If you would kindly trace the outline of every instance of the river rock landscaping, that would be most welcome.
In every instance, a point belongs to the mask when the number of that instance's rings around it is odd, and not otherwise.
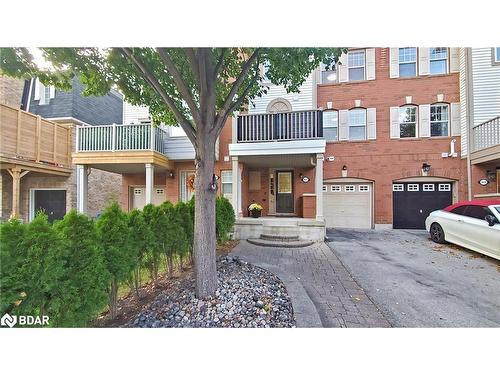
[[[195,297],[194,288],[194,278],[176,281],[172,288],[168,292],[163,292],[139,314],[124,326],[129,327],[245,327],[296,327],[291,302],[283,283],[274,274],[245,262],[234,256],[228,255],[217,258],[218,286],[216,295],[202,300]]]

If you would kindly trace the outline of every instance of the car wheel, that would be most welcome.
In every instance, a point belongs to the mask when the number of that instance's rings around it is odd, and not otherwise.
[[[441,226],[437,223],[433,223],[430,228],[430,233],[431,239],[435,242],[440,244],[444,244],[446,242],[444,232]]]

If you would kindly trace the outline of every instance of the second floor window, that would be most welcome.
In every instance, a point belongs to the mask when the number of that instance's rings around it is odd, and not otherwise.
[[[494,62],[496,63],[500,63],[500,47],[495,47],[494,50]]]
[[[334,110],[328,110],[323,112],[323,135],[326,140],[334,141],[338,140],[338,112]]]
[[[399,109],[399,118],[400,138],[409,138],[417,136],[417,106],[404,106]]]
[[[429,60],[430,74],[447,74],[448,58],[448,49],[445,47],[438,47],[434,48],[429,48]]]
[[[449,136],[449,108],[448,104],[433,104],[430,108],[430,133],[431,137],[438,136]]]
[[[348,81],[360,81],[365,79],[365,51],[348,51]]]
[[[399,48],[399,77],[415,77],[417,70],[417,49],[414,47],[407,47],[405,48]]]
[[[349,140],[366,140],[366,109],[353,109],[349,111],[348,116],[349,136]]]

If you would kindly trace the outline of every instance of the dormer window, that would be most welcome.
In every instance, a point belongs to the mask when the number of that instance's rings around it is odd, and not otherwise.
[[[38,100],[39,101],[38,105],[47,105],[50,103],[50,99],[54,98],[55,96],[55,87],[53,86],[46,86],[40,82],[38,78],[35,81],[35,87],[34,100]]]

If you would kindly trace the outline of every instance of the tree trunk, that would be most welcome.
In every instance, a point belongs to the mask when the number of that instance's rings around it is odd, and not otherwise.
[[[112,319],[116,318],[117,312],[117,299],[118,285],[117,283],[114,279],[111,283],[110,293],[109,297],[110,303],[110,314]]]
[[[196,294],[198,298],[202,298],[215,294],[217,286],[216,259],[216,250],[215,203],[216,191],[211,187],[214,172],[215,160],[215,137],[198,131],[197,134],[195,186],[195,211],[194,234],[193,252],[194,258],[194,270],[196,278]]]
[[[167,258],[168,260],[168,271],[169,279],[172,279],[173,277],[173,255],[170,253]]]

